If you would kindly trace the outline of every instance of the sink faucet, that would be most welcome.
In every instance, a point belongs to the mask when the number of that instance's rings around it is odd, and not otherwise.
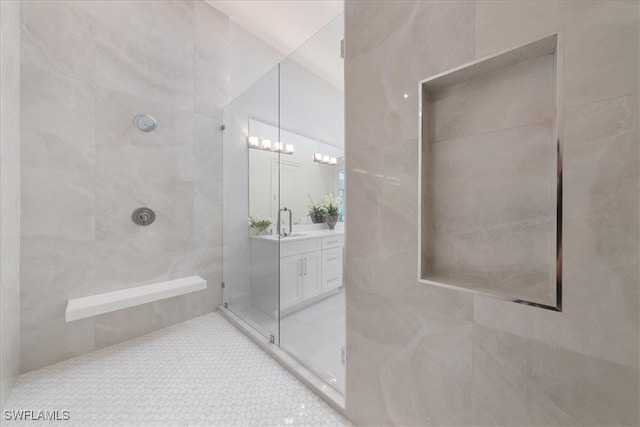
[[[292,233],[292,211],[286,207],[284,207],[278,211],[277,232],[280,237],[285,237],[290,234]],[[283,221],[280,214],[282,211],[290,213],[289,214],[289,228],[287,233],[287,230],[283,231],[283,227],[280,226]]]

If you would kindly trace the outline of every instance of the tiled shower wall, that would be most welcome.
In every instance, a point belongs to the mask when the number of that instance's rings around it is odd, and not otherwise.
[[[346,141],[350,222],[347,238],[347,414],[356,425],[639,425],[639,417],[639,164],[638,98],[639,84],[639,3],[635,1],[346,1]],[[417,283],[418,249],[418,81],[481,57],[560,31],[564,31],[564,151],[563,312],[555,312]],[[514,102],[506,92],[504,102]]]
[[[0,376],[1,380],[0,397],[0,408],[3,408],[13,384],[19,372],[20,338],[19,284],[20,276],[19,256],[20,250],[20,91],[20,36],[19,21],[20,7],[18,1],[1,1],[0,6],[0,89],[1,95],[0,100],[0,305],[0,321],[1,353]]]
[[[220,302],[221,260],[221,109],[228,99],[228,18],[203,1],[23,1],[21,6],[22,184],[21,321],[22,371],[27,371],[130,338],[214,310]],[[68,323],[63,320],[67,299],[117,290],[196,274],[207,279],[208,290]],[[153,225],[141,228],[131,221],[132,211],[144,205],[155,210],[157,217]],[[149,134],[138,131],[131,122],[138,113],[147,113],[157,118],[158,128]]]

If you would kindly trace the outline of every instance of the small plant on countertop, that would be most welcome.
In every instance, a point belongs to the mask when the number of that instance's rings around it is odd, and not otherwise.
[[[323,217],[325,213],[325,211],[324,207],[321,202],[317,202],[310,196],[312,195],[308,195],[309,203],[307,206],[309,210],[308,216],[312,217]]]
[[[249,226],[252,228],[257,230],[257,234],[263,233],[270,227],[272,223],[271,219],[266,218],[262,218],[256,215],[254,216],[249,216]]]

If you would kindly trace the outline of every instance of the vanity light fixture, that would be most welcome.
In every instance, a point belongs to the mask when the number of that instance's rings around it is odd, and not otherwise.
[[[330,165],[336,165],[337,163],[337,159],[336,157],[332,157],[328,155],[324,155],[320,153],[314,153],[313,160],[315,162]]]
[[[259,140],[257,137],[253,136],[252,136],[248,138],[248,141],[249,147],[254,148],[259,148]]]
[[[248,144],[249,148],[257,149],[267,151],[275,152],[279,152],[285,154],[294,154],[294,146],[291,144],[285,144],[281,142],[273,142],[268,139],[263,139],[262,141],[257,137],[251,135],[248,139]]]

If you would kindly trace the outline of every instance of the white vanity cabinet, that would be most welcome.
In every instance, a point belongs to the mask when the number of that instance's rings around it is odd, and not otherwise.
[[[279,276],[280,314],[285,315],[335,293],[343,283],[343,234],[330,231],[316,231],[296,236],[279,239]],[[274,279],[272,274],[265,275],[265,269],[261,268],[258,275],[252,276],[252,299],[255,306],[270,315],[277,316],[278,308],[272,283]],[[262,238],[254,238],[252,242],[252,254],[254,263],[259,259],[263,260],[262,265],[269,265],[266,254],[272,254],[276,253],[278,241],[276,237],[269,236]]]
[[[280,258],[280,306],[281,310],[285,310],[311,298],[315,297],[322,292],[321,281],[321,251],[315,251],[301,254],[288,256]]]

